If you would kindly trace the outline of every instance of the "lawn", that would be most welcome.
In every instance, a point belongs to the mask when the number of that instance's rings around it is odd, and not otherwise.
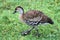
[[[60,0],[0,0],[0,40],[60,40]],[[21,23],[19,19],[19,13],[13,14],[15,7],[17,7],[18,6],[22,6],[24,8],[24,12],[28,11],[29,10],[40,10],[41,11],[46,15],[51,18],[54,22],[54,23],[52,26],[51,24],[45,25],[40,25],[38,26],[39,30],[39,31],[41,34],[42,35],[38,38],[35,36],[33,34],[35,30],[32,30],[30,35],[24,36],[21,35],[21,32],[25,30],[29,30],[27,29],[32,28],[24,23]]]

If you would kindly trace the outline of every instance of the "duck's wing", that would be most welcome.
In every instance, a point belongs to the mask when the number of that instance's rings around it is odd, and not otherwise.
[[[53,21],[42,13],[43,12],[32,10],[34,11],[29,11],[25,14],[23,18],[26,23],[30,25],[38,25],[40,23],[48,23],[48,21]]]

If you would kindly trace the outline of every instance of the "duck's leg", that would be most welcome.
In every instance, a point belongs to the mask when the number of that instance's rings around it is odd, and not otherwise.
[[[26,31],[22,31],[24,32],[20,33],[24,36],[30,34],[30,32],[36,27],[32,27],[32,28]]]
[[[35,35],[35,36],[40,37],[41,34],[39,32],[38,27],[35,27],[36,32]]]

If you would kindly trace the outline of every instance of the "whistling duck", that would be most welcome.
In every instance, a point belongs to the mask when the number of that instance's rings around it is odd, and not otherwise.
[[[45,15],[44,14],[43,12],[36,10],[30,10],[25,13],[24,14],[24,10],[21,6],[17,6],[15,9],[14,13],[13,13],[14,15],[17,11],[18,12],[20,13],[20,19],[21,19],[27,24],[31,26],[32,26],[32,28],[26,31],[22,32],[22,35],[26,35],[30,33],[32,29],[33,30],[35,28],[37,32],[36,36],[37,34],[39,37],[40,33],[39,35],[37,27],[39,24],[49,23],[50,24],[54,24],[54,23],[50,18]]]

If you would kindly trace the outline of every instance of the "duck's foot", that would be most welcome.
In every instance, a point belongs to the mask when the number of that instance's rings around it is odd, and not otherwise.
[[[30,32],[28,29],[27,31],[24,31],[20,34],[23,36],[25,36],[31,33]]]
[[[42,36],[41,35],[40,33],[35,33],[34,35],[38,37]]]

